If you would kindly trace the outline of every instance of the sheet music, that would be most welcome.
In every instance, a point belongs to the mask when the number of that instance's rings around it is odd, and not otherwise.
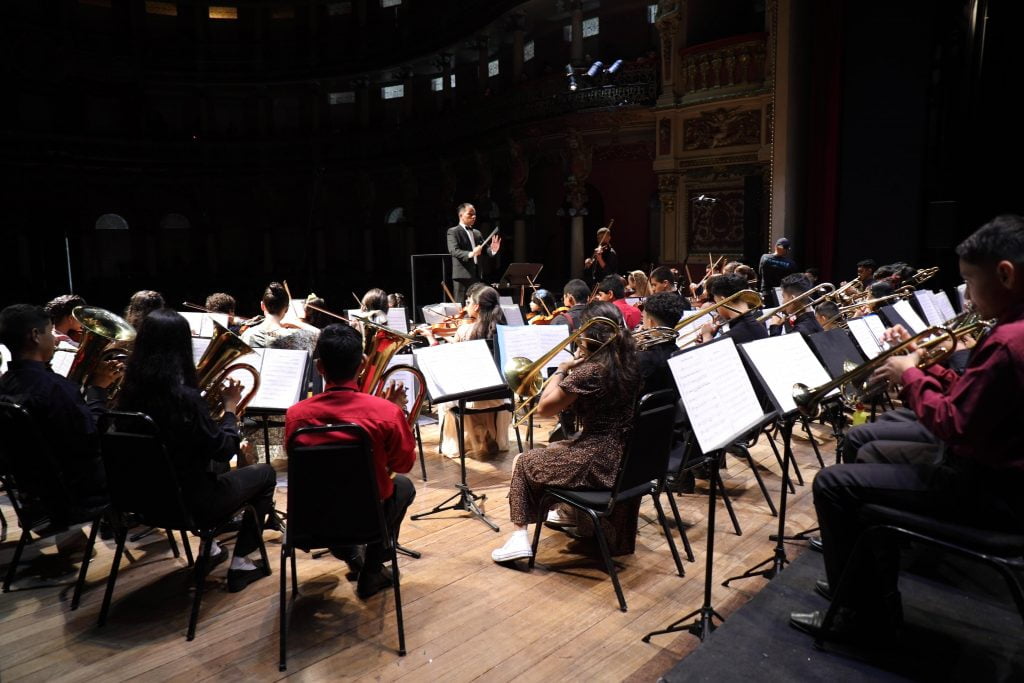
[[[443,304],[430,304],[432,305],[422,306],[422,312],[424,317],[424,321],[429,324],[438,323],[442,321],[446,315]]]
[[[514,305],[513,297],[509,296],[499,296],[499,304],[504,305]]]
[[[308,352],[304,350],[282,349],[260,349],[258,355],[262,357],[262,364],[251,363],[260,371],[260,388],[249,405],[253,408],[280,410],[286,410],[304,397]],[[248,354],[237,362],[251,362],[256,354]],[[244,375],[238,378],[245,382]]]
[[[957,286],[957,291],[960,307],[960,311],[965,310],[966,306],[966,283],[962,283]]]
[[[941,325],[943,321],[941,313],[938,311],[932,298],[932,293],[927,290],[918,290],[913,293],[921,308],[925,318],[930,325]]]
[[[911,304],[908,300],[901,300],[892,305],[896,311],[912,329],[910,331],[913,335],[929,327],[918,315]]]
[[[565,341],[569,337],[568,326],[560,325],[526,326],[504,326],[500,325],[496,327],[500,361],[502,372],[512,358],[523,357],[535,361],[557,345]],[[554,357],[546,367],[556,367],[561,363],[572,359],[571,353],[564,349]]]
[[[6,346],[0,344],[0,377],[6,372],[8,364],[12,358],[10,353]]]
[[[208,335],[204,334],[200,336],[213,336],[215,329],[213,323],[215,321],[225,328],[228,328],[229,320],[229,315],[222,313],[206,313],[204,316],[204,330],[208,330],[209,334]]]
[[[781,287],[775,287],[774,289],[776,296],[776,302],[781,305],[783,301],[783,292]]]
[[[305,299],[291,299],[289,303],[289,310],[286,317],[297,320],[303,319],[305,314]]]
[[[871,314],[863,317],[864,321],[875,340],[880,350],[884,351],[889,348],[889,344],[883,341],[883,337],[885,330],[885,326],[877,314]]]
[[[733,341],[730,337],[721,341],[696,347],[692,350],[669,358],[668,364],[700,446],[704,453],[710,453],[730,444],[764,418],[764,414]]]
[[[192,337],[208,336],[212,335],[202,335],[203,325],[204,319],[206,315],[205,313],[190,311],[179,311],[178,313],[188,321]]]
[[[198,365],[199,361],[209,345],[211,340],[209,338],[193,337],[192,340],[192,346],[193,364]]]
[[[53,371],[63,377],[67,377],[69,371],[75,357],[76,353],[68,350],[57,349],[54,354],[50,362],[50,366]]]
[[[428,393],[433,401],[445,397],[504,387],[505,383],[495,364],[490,350],[485,340],[473,340],[415,349],[413,352],[417,366],[423,372],[427,385]]]
[[[626,302],[630,305],[635,307],[638,303],[642,301],[642,297],[626,297]]]
[[[953,308],[952,304],[948,295],[944,290],[933,292],[933,299],[944,323],[956,317],[956,313]]]
[[[697,330],[705,324],[713,322],[713,317],[711,313],[707,313],[679,330],[680,336]],[[684,317],[688,314],[693,314],[692,310],[684,312]]]
[[[524,326],[525,324],[520,308],[517,305],[513,304],[511,305],[501,305],[500,307],[504,314],[507,326]]]
[[[828,383],[831,379],[827,370],[817,358],[801,334],[789,334],[780,336],[767,338],[743,344],[741,347],[757,370],[767,387],[780,411],[786,413],[794,412],[797,408],[792,396],[794,385],[800,383],[812,388]],[[837,388],[829,393],[829,397],[839,392]]]
[[[407,334],[408,330],[408,320],[405,307],[399,308],[389,308],[387,315],[387,326]]]
[[[871,331],[868,327],[865,318],[856,318],[848,321],[848,328],[860,348],[864,354],[869,360],[874,358],[881,353],[881,349],[879,345]]]
[[[418,381],[411,372],[401,370],[391,374],[388,381],[389,383],[393,381],[403,384],[406,389],[406,398],[404,410],[408,416],[414,402],[416,391],[418,387]],[[396,355],[391,358],[387,367],[389,369],[395,366],[412,364],[413,358],[407,355],[401,356]]]

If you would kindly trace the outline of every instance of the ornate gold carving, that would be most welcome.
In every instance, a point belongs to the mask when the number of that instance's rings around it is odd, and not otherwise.
[[[761,136],[761,113],[759,109],[743,110],[739,107],[723,108],[701,112],[698,117],[685,119],[683,123],[683,150],[688,151],[744,145],[759,144]]]
[[[671,213],[675,211],[675,207],[678,182],[678,177],[675,173],[658,174],[658,191],[663,213]]]

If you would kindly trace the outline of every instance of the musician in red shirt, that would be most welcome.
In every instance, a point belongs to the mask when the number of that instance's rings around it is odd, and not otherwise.
[[[903,385],[902,397],[922,426],[936,436],[934,464],[843,464],[824,469],[814,480],[813,493],[823,544],[827,583],[819,582],[818,591],[827,593],[838,584],[844,572],[850,572],[855,585],[839,611],[837,622],[838,635],[860,632],[878,636],[898,625],[901,611],[897,583],[899,560],[896,548],[880,548],[864,566],[852,565],[853,549],[865,526],[858,513],[865,504],[878,504],[967,525],[1018,532],[1024,529],[1024,434],[1017,428],[1024,406],[1024,217],[1003,215],[980,228],[957,247],[961,273],[967,285],[967,295],[979,317],[997,322],[974,348],[963,376],[937,367],[918,369],[919,351],[888,359],[874,374],[871,381],[887,380]],[[825,612],[791,615],[791,625],[814,634],[819,631]],[[901,339],[906,333],[896,328],[888,334]]]
[[[612,303],[620,310],[627,330],[634,330],[642,321],[642,315],[639,309],[625,301],[625,286],[621,277],[613,274],[605,277],[597,287],[595,299]]]
[[[314,353],[317,369],[324,378],[325,391],[295,405],[287,411],[285,442],[301,427],[346,423],[356,424],[366,431],[372,444],[378,485],[389,521],[397,540],[401,522],[415,495],[414,484],[402,474],[409,472],[415,462],[416,443],[403,411],[404,392],[389,391],[384,398],[361,392],[356,381],[360,368],[365,361],[360,334],[351,326],[333,323],[321,331]],[[359,570],[357,594],[364,599],[393,584],[391,574],[383,565],[384,554],[382,544],[368,544],[360,571],[358,559],[343,549],[332,549],[335,555],[345,559],[353,569]],[[300,445],[317,444],[316,438],[323,440],[345,438],[335,434],[300,439]]]

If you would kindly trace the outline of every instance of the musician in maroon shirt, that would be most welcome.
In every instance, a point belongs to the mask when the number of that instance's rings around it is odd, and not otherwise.
[[[349,325],[331,324],[321,331],[314,354],[317,369],[324,378],[325,391],[293,406],[287,411],[285,442],[289,442],[293,433],[301,427],[346,423],[356,424],[366,431],[372,444],[379,490],[390,525],[397,540],[401,522],[415,495],[414,484],[402,474],[409,472],[415,462],[415,440],[401,406],[404,402],[404,392],[389,391],[384,398],[360,392],[356,380],[360,368],[366,359],[362,352],[361,335]],[[342,549],[332,549],[335,555],[347,561],[352,569],[359,570],[357,593],[361,598],[366,598],[393,584],[391,574],[383,565],[384,554],[382,544],[367,544],[361,570],[357,558]],[[336,434],[311,436],[299,440],[299,445],[310,445],[346,437]]]
[[[936,436],[934,464],[841,464],[822,470],[813,483],[814,500],[822,537],[828,585],[819,582],[818,591],[829,593],[846,570],[853,576],[853,589],[840,607],[837,622],[838,635],[869,634],[878,637],[899,624],[901,610],[897,582],[899,562],[896,548],[880,548],[863,567],[851,564],[853,548],[865,526],[858,513],[865,504],[878,504],[965,525],[1017,532],[1024,530],[1024,435],[1018,427],[1024,411],[1024,217],[1004,215],[981,227],[956,248],[968,296],[980,318],[997,321],[975,346],[963,376],[938,368],[918,369],[919,351],[889,359],[872,375],[872,381],[885,379],[903,385],[902,397],[922,426]],[[820,630],[824,612],[791,615],[791,625],[814,634]],[[895,340],[906,338],[906,332],[896,327],[887,333]]]

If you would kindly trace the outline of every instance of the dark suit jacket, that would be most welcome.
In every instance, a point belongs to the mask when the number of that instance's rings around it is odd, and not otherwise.
[[[471,253],[470,241],[465,229],[461,225],[457,225],[448,229],[447,234],[447,244],[448,250],[452,257],[453,263],[452,277],[457,280],[462,279],[479,280],[482,276],[485,258],[493,256],[490,245],[481,253],[477,263],[474,263]],[[474,244],[479,245],[484,238],[478,229],[472,228]]]

